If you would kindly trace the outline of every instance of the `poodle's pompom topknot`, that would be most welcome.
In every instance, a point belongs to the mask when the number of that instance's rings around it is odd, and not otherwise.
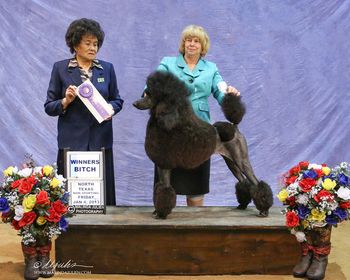
[[[236,96],[232,94],[226,94],[223,99],[222,105],[222,110],[227,120],[236,125],[240,123],[243,118],[245,114],[246,110],[244,103],[241,101],[241,97],[240,96]]]

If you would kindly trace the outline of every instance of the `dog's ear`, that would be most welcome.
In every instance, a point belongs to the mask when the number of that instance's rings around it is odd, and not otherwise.
[[[157,120],[157,124],[162,128],[168,131],[169,131],[175,127],[178,123],[180,119],[180,115],[176,109],[169,110],[171,109],[164,103],[159,103],[156,108],[155,112],[155,116]]]

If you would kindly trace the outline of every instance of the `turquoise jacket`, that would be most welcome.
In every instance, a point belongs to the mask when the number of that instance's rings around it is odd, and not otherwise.
[[[164,57],[156,70],[169,71],[185,82],[189,89],[191,94],[189,97],[194,111],[197,116],[206,122],[210,122],[210,113],[208,101],[208,97],[212,94],[220,105],[225,94],[226,93],[221,92],[217,86],[219,82],[223,81],[223,80],[215,64],[200,58],[195,68],[191,71],[188,67],[182,55],[177,56],[179,57]]]

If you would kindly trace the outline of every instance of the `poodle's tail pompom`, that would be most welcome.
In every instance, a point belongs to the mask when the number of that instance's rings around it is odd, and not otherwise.
[[[269,210],[273,204],[273,194],[271,188],[267,183],[263,181],[259,181],[258,185],[257,186],[251,194],[253,199],[253,201],[257,209],[260,211],[259,216],[262,217],[267,217],[269,213]]]
[[[246,209],[248,205],[251,201],[252,199],[250,194],[251,184],[246,178],[244,181],[238,182],[237,183],[235,187],[236,189],[236,197],[239,204],[237,208],[242,210]]]
[[[246,111],[246,109],[244,104],[241,100],[241,96],[236,96],[232,94],[225,94],[221,107],[224,114],[227,120],[236,125],[240,123]]]
[[[176,194],[174,189],[170,186],[166,186],[159,182],[155,185],[154,200],[154,202],[156,218],[161,219],[166,219],[166,217],[170,214],[172,210],[176,205]]]

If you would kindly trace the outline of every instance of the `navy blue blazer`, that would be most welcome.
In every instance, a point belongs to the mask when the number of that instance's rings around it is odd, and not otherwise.
[[[112,148],[113,140],[112,119],[105,121],[100,124],[97,121],[78,97],[73,102],[69,104],[64,112],[61,102],[65,96],[65,92],[69,85],[79,86],[82,82],[79,68],[68,68],[69,59],[55,63],[52,70],[51,77],[47,93],[47,98],[44,105],[46,113],[51,116],[58,116],[58,133],[57,137],[59,149],[69,148],[73,150],[85,151],[90,150],[100,150],[101,147]],[[92,83],[105,99],[108,103],[112,105],[116,115],[122,109],[123,101],[119,95],[116,77],[113,64],[100,60],[98,62],[102,65],[103,69],[93,67]]]

